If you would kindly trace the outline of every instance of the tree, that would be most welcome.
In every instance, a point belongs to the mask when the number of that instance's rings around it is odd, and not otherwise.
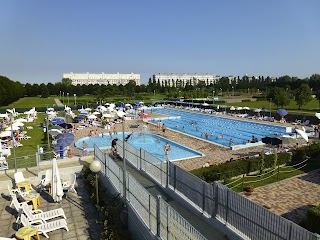
[[[262,174],[265,168],[265,161],[264,150],[262,150],[260,154],[260,174]]]
[[[42,85],[41,83],[39,87],[40,89],[40,93],[42,98],[46,98],[50,97],[50,95],[49,91],[47,87],[43,82]]]
[[[302,108],[300,107],[306,104],[312,100],[312,93],[310,87],[306,84],[301,84],[301,86],[297,89],[295,97],[295,100],[299,108],[300,109]]]
[[[278,165],[278,157],[276,149],[273,147],[273,168],[276,169]]]
[[[278,107],[280,107],[282,108],[290,103],[290,102],[287,91],[285,89],[277,87],[273,88],[272,88],[269,95],[269,98],[271,98],[273,103]]]
[[[319,89],[316,93],[316,97],[319,103],[319,110],[320,108],[320,91]]]

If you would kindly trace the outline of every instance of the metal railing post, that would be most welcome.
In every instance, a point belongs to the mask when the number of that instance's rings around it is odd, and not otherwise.
[[[159,194],[157,197],[157,236],[160,237],[160,233],[161,235],[160,230],[161,223],[160,214],[161,216],[160,211],[160,205],[161,197]]]
[[[217,213],[218,215],[219,199],[219,192],[218,194],[219,189],[216,181],[213,186],[214,190],[214,196],[215,200],[214,198],[215,203],[214,207],[213,216],[216,217]]]

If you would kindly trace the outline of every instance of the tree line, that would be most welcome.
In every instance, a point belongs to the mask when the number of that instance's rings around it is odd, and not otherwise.
[[[70,79],[63,79],[57,83],[25,84],[11,80],[4,76],[0,76],[0,106],[8,105],[22,97],[34,97],[36,96],[45,98],[51,95],[62,96],[72,96],[75,94],[80,97],[86,94],[95,95],[97,99],[104,99],[111,97],[120,96],[132,100],[136,97],[143,95],[161,94],[168,98],[176,98],[183,97],[187,99],[194,98],[205,98],[218,95],[220,96],[242,94],[261,96],[271,101],[280,107],[287,105],[290,98],[296,100],[299,107],[311,100],[311,93],[315,94],[319,97],[320,83],[320,74],[314,74],[308,78],[300,79],[296,77],[284,76],[274,79],[268,77],[264,78],[263,76],[253,77],[243,76],[242,78],[238,77],[231,80],[227,77],[223,77],[216,82],[208,85],[205,81],[199,81],[196,85],[192,85],[191,81],[183,84],[178,80],[172,79],[172,87],[167,83],[161,83],[150,78],[147,84],[136,85],[135,81],[131,81],[125,85],[101,85],[97,84],[81,85],[72,85]]]

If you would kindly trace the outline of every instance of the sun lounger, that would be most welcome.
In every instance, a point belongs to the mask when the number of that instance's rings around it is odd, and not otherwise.
[[[44,221],[53,219],[58,217],[62,217],[66,219],[66,217],[63,209],[61,208],[59,208],[52,210],[44,212],[41,210],[36,210],[30,211],[32,210],[28,209],[28,205],[26,203],[22,203],[22,208],[23,212],[26,216],[29,222],[37,220],[42,220]]]
[[[21,222],[23,226],[28,226],[33,225],[34,226],[38,229],[39,233],[44,235],[45,237],[49,238],[48,233],[52,231],[64,228],[65,229],[68,231],[69,231],[66,220],[64,219],[57,220],[49,222],[43,221],[42,220],[28,221],[28,220],[26,216],[22,214],[21,217]],[[32,224],[37,224],[35,225]]]

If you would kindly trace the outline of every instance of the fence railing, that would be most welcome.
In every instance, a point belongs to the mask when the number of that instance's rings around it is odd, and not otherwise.
[[[156,199],[128,172],[126,172],[126,193],[127,203],[130,204],[135,211],[136,215],[142,220],[145,225],[154,235],[158,236],[162,239],[186,239],[205,240],[206,238],[200,233],[186,220],[174,209],[169,205],[160,197]],[[108,154],[104,154],[96,145],[94,148],[94,157],[102,163],[102,172],[117,191],[123,198],[123,169],[116,164]]]
[[[196,208],[204,213],[208,216],[213,218],[217,218],[238,232],[245,237],[252,239],[273,239],[277,240],[284,239],[298,240],[302,239],[309,240],[320,240],[319,236],[286,219],[271,212],[263,207],[236,193],[221,184],[217,182],[213,185],[207,183],[170,162],[167,169],[167,164],[158,159],[150,155],[142,149],[138,150],[126,143],[126,160],[138,169],[143,171],[151,177],[163,187],[169,187],[175,190],[179,194],[184,196],[187,201],[192,203]]]
[[[167,186],[167,166],[166,162],[164,162],[155,157],[154,156],[143,149],[137,149],[131,145],[127,142],[125,142],[125,156],[126,160],[139,170],[143,170],[145,172],[162,186],[165,187]],[[117,143],[117,147],[118,153],[122,159],[123,157],[123,141],[118,140]]]

